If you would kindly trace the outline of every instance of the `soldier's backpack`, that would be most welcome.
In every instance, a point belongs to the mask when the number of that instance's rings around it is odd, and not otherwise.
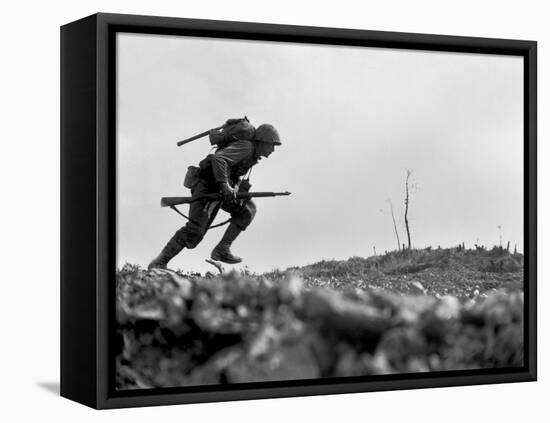
[[[253,141],[256,129],[249,121],[246,115],[244,118],[230,119],[227,120],[221,129],[214,129],[209,132],[209,138],[211,145],[215,146],[219,149],[223,149],[232,143],[238,140],[246,140]]]
[[[228,146],[232,143],[239,140],[246,140],[253,141],[255,136],[256,128],[251,124],[246,116],[244,118],[228,119],[222,127],[218,129],[213,129],[208,132],[209,138],[211,145],[216,146],[218,151]],[[210,155],[200,162],[199,166],[189,166],[184,179],[184,186],[188,188],[193,188],[199,179],[199,175],[210,166],[210,159],[211,155]]]

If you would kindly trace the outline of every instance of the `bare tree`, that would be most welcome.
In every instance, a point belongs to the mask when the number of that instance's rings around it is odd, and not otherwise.
[[[406,230],[407,231],[408,247],[409,251],[411,248],[411,244],[410,229],[408,219],[409,199],[410,201],[409,190],[409,180],[412,173],[412,170],[406,169],[406,188],[405,207],[405,211],[404,218]]]
[[[400,247],[401,245],[399,237],[396,223],[394,214],[393,207],[391,200],[387,199],[389,200],[386,200],[390,207],[391,215],[393,222],[395,232],[397,240],[398,252],[400,249]]]

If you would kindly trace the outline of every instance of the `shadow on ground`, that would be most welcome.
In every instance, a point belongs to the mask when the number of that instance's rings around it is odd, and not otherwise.
[[[60,394],[60,383],[56,381],[57,382],[37,382],[37,386],[48,392],[57,396],[61,395]]]

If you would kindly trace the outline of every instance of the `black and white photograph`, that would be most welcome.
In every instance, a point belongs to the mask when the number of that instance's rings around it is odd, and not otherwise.
[[[549,120],[550,28],[544,2],[393,0],[384,2],[267,0],[199,1],[95,0],[6,3],[2,30],[2,223],[2,421],[158,422],[283,423],[303,420],[324,423],[356,419],[410,423],[539,422],[545,414],[550,372],[544,361],[550,346],[549,260],[550,248],[550,165]]]
[[[109,323],[114,335],[114,382],[116,391],[233,386],[271,382],[381,380],[399,375],[438,374],[524,368],[525,362],[524,330],[525,196],[524,58],[517,55],[424,50],[142,33],[116,32],[116,127],[116,273],[115,318]]]

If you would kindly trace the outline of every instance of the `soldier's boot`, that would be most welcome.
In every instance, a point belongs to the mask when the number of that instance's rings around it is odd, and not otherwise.
[[[213,250],[211,254],[211,259],[215,260],[230,264],[234,264],[242,262],[242,258],[233,255],[230,250],[231,245],[238,236],[242,231],[238,226],[231,222],[223,236],[221,241],[218,244]]]
[[[150,262],[148,266],[148,270],[155,268],[162,269],[166,269],[168,262],[180,252],[185,246],[174,236],[166,245],[162,250],[159,255]]]

